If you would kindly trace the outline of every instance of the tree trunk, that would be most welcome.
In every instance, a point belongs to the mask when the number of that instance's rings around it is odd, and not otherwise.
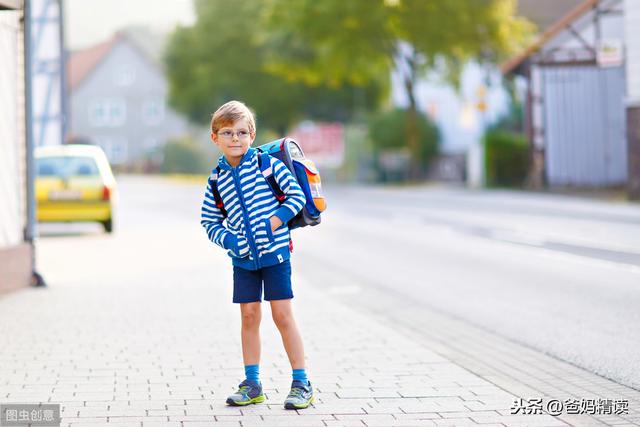
[[[406,130],[407,140],[407,145],[410,154],[409,165],[409,179],[415,181],[419,180],[422,176],[422,162],[420,156],[418,126],[418,112],[414,93],[416,74],[416,62],[415,53],[407,57],[408,73],[405,75],[404,84],[409,103],[407,114]]]

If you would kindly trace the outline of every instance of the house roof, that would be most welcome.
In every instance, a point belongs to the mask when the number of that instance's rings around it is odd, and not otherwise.
[[[118,36],[115,36],[110,39],[97,45],[85,49],[77,52],[71,53],[67,62],[67,71],[68,87],[72,89],[76,88],[84,79],[89,74],[114,46],[118,41]]]
[[[140,27],[133,27],[119,31],[108,40],[85,49],[70,53],[67,63],[67,71],[68,87],[72,90],[78,87],[84,80],[99,64],[118,43],[122,41],[129,42],[145,57],[156,67],[162,68],[162,55],[165,45],[166,37],[152,33],[147,30]]]
[[[528,58],[567,27],[570,24],[574,22],[598,4],[600,0],[583,0],[550,26],[530,45],[522,52],[506,61],[500,67],[503,74],[507,74],[513,71]]]
[[[584,1],[582,0],[518,0],[517,9],[518,15],[525,17],[536,25],[540,31],[544,31],[557,21],[561,17],[565,15],[572,9]]]

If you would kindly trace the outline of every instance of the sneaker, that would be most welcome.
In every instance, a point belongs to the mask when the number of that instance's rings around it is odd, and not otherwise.
[[[307,408],[310,404],[314,402],[314,393],[311,384],[305,385],[300,381],[294,380],[292,383],[291,390],[284,403],[285,409],[303,409]]]
[[[265,397],[263,393],[261,384],[251,381],[246,380],[239,384],[239,389],[233,394],[227,398],[226,403],[233,406],[243,406],[251,404],[260,403],[265,401]]]

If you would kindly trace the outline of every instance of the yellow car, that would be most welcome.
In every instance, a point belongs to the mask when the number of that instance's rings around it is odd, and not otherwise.
[[[98,222],[102,224],[106,232],[111,233],[113,229],[113,209],[116,196],[116,182],[105,154],[101,148],[96,146],[75,144],[69,145],[37,147],[35,151],[36,171],[36,182],[37,220],[41,222]]]

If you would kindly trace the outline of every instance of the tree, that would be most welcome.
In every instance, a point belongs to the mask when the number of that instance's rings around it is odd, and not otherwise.
[[[348,120],[357,108],[371,109],[376,106],[384,93],[384,87],[372,81],[364,85],[355,85],[348,82],[330,87],[325,84],[310,84],[290,79],[286,74],[274,74],[268,70],[266,58],[271,56],[274,46],[270,38],[264,36],[264,28],[261,24],[265,4],[259,0],[195,0],[197,20],[193,27],[181,27],[176,30],[169,41],[166,57],[167,70],[170,86],[170,102],[177,110],[187,114],[193,121],[206,123],[215,109],[223,103],[232,99],[239,99],[247,103],[256,113],[259,126],[273,129],[281,133],[295,120],[305,117],[328,120]]]
[[[162,150],[162,162],[160,167],[161,173],[207,173],[209,170],[209,163],[205,152],[191,139],[186,138],[182,139],[169,140]]]
[[[532,32],[533,27],[527,20],[514,16],[516,0],[299,0],[292,2],[288,0],[269,0],[269,5],[265,18],[274,44],[279,46],[269,58],[269,69],[282,75],[312,83],[326,82],[330,85],[338,85],[345,81],[360,84],[389,77],[396,66],[402,74],[403,87],[409,103],[407,118],[407,145],[415,160],[419,149],[417,126],[418,120],[415,92],[416,80],[427,70],[439,70],[455,85],[464,64],[472,59],[482,63],[495,62],[518,49]],[[419,163],[413,160],[411,175],[415,179],[419,173]]]
[[[369,136],[374,146],[374,150],[379,160],[379,154],[391,150],[407,149],[404,142],[408,139],[406,126],[408,110],[397,108],[389,111],[384,111],[372,116],[370,120],[369,129]],[[419,114],[416,127],[418,139],[418,148],[414,160],[421,169],[427,166],[432,157],[437,153],[438,144],[440,135],[438,129],[432,121],[424,114]]]

